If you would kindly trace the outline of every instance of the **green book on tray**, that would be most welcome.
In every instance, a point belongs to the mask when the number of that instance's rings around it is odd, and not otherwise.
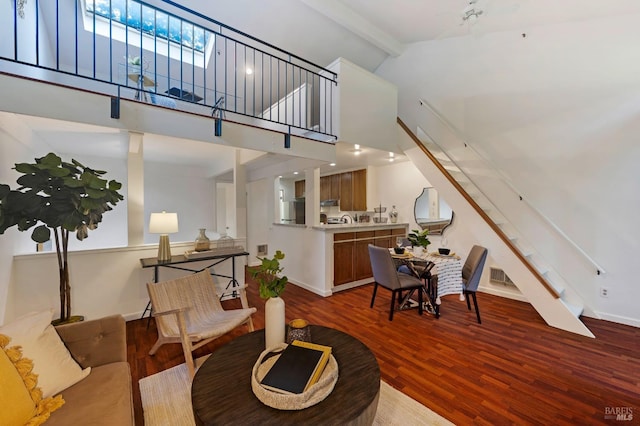
[[[273,365],[261,381],[262,386],[273,391],[288,394],[299,394],[304,392],[319,379],[328,361],[331,351],[331,347],[306,342],[302,342],[295,340],[283,350],[280,356]]]

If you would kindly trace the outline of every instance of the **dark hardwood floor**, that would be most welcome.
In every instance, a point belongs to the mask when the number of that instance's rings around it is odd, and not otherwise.
[[[380,288],[373,309],[369,308],[372,286],[368,285],[323,298],[290,284],[284,292],[287,321],[301,317],[312,323],[332,327],[351,334],[366,344],[376,354],[384,381],[458,425],[476,424],[481,425],[549,425],[640,424],[640,329],[585,317],[584,321],[595,335],[595,339],[579,336],[547,326],[529,304],[485,294],[477,295],[483,322],[478,325],[476,318],[456,296],[443,297],[442,314],[439,320],[428,314],[419,317],[416,310],[397,312],[392,323],[387,320],[391,293]],[[137,380],[184,362],[179,344],[164,345],[153,358],[147,354],[156,339],[155,324],[144,319],[127,322],[128,355],[133,377],[136,424],[144,424]],[[255,329],[264,328],[264,302],[258,297],[256,285],[250,285],[248,296],[251,305],[259,309],[254,319]],[[206,355],[247,330],[243,327],[196,351],[195,357]],[[633,421],[606,420],[607,410],[619,407],[632,409]]]

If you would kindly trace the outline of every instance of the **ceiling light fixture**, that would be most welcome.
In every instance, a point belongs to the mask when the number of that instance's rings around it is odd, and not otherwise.
[[[298,175],[300,173],[296,171],[292,173],[295,175]]]
[[[329,166],[334,167],[336,166],[336,163],[330,163]]]
[[[245,72],[246,72],[247,75],[252,75],[253,73],[253,69],[249,67],[247,67]]]

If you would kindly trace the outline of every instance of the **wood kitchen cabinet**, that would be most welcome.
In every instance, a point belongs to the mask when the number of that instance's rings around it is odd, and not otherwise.
[[[320,179],[320,201],[331,200],[340,200],[340,175],[343,173],[338,173],[338,174],[326,176],[322,176]]]
[[[381,247],[390,248],[396,245],[391,241],[392,229],[383,229],[374,231],[375,233],[375,245]]]
[[[352,192],[353,202],[353,211],[367,211],[366,189],[366,185],[367,171],[365,168],[361,170],[357,170],[352,172],[352,184],[353,188]]]
[[[349,172],[347,172],[340,174],[340,211],[367,211],[366,198],[366,169]]]
[[[407,228],[404,227],[400,228],[395,228],[339,233],[334,234],[334,278],[333,282],[334,286],[348,283],[373,277],[368,250],[368,245],[372,244],[389,248],[395,246],[395,240],[396,236],[406,236],[407,232]]]
[[[375,233],[375,245],[380,247],[391,248],[396,246],[396,241],[397,237],[407,237],[407,230],[403,228],[394,228],[392,229],[383,229],[374,231]]]
[[[324,176],[320,178],[320,201],[331,200],[340,200],[340,178],[341,174],[332,175]]]
[[[296,198],[300,198],[305,196],[305,180],[294,181],[294,188],[295,196]]]
[[[340,200],[340,174],[329,175],[328,177],[330,181],[331,188],[330,199]]]
[[[373,276],[372,271],[368,249],[368,244],[374,244],[374,231],[357,232],[357,240],[355,241],[354,258],[354,270],[355,280],[359,280],[372,277]]]
[[[348,172],[340,174],[340,211],[353,211],[353,195],[352,174],[351,172]]]
[[[320,177],[320,201],[323,201],[331,199],[331,181],[330,176],[323,176],[325,177]]]
[[[334,285],[338,285],[350,282],[355,281],[354,257],[355,251],[354,239],[355,237],[355,232],[349,232],[334,234]]]
[[[340,211],[366,211],[366,169],[336,174],[320,177],[320,201],[331,200],[340,200]]]

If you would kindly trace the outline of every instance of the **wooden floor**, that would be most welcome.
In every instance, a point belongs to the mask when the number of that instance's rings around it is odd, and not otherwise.
[[[541,425],[640,424],[640,329],[588,318],[583,320],[597,337],[592,339],[548,327],[529,304],[484,294],[477,295],[483,322],[477,325],[475,315],[455,296],[443,297],[442,314],[439,320],[428,314],[419,317],[416,310],[397,312],[392,323],[387,320],[390,292],[380,289],[373,309],[369,308],[372,284],[323,298],[290,284],[284,294],[287,320],[303,318],[312,323],[331,327],[347,332],[364,342],[376,354],[384,381],[458,425],[476,424],[481,425]],[[128,356],[133,376],[136,424],[143,425],[142,407],[137,383],[139,379],[184,362],[179,344],[164,345],[153,358],[147,354],[156,339],[155,324],[144,319],[127,322]],[[256,328],[264,328],[264,305],[254,284],[248,293],[250,304],[259,309],[253,320]],[[209,353],[247,329],[240,329],[196,351],[196,357]],[[633,421],[606,420],[608,409],[632,408]]]

